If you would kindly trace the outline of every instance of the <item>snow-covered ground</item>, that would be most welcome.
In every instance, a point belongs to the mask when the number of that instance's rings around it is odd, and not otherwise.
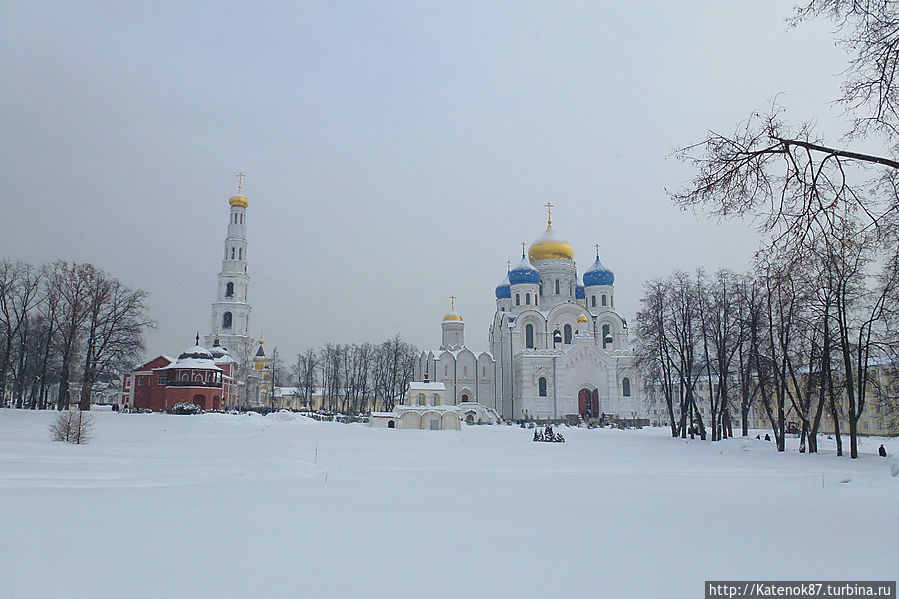
[[[277,417],[215,415],[185,416],[96,413],[95,440],[83,447],[51,442],[46,431],[52,413],[0,410],[0,597],[193,597],[337,597],[702,597],[705,579],[895,579],[899,570],[899,477],[890,477],[889,461],[874,454],[882,439],[863,439],[861,459],[834,458],[832,443],[822,439],[822,455],[777,454],[773,444],[751,438],[714,443],[670,439],[664,430],[622,431],[563,428],[566,444],[532,443],[533,431],[510,427],[463,427],[462,431],[401,431]],[[899,454],[899,440],[887,439],[890,455]]]

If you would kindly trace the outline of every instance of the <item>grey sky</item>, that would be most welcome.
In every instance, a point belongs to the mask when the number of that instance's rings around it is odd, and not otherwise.
[[[817,117],[825,130],[838,131],[827,102],[837,96],[844,55],[834,47],[830,22],[788,29],[789,2],[470,3],[386,2],[280,4],[7,2],[0,4],[0,166],[0,255],[38,263],[60,257],[94,263],[149,293],[152,313],[161,325],[148,338],[148,353],[176,353],[207,330],[236,171],[247,172],[251,327],[287,355],[326,342],[379,341],[396,333],[423,347],[439,344],[439,323],[454,292],[470,346],[486,349],[487,328],[495,307],[493,291],[504,275],[506,260],[518,261],[521,241],[532,242],[545,227],[544,202],[553,201],[555,230],[573,245],[580,273],[592,262],[593,243],[600,243],[604,263],[615,271],[619,311],[632,320],[644,280],[678,268],[746,267],[757,243],[750,225],[717,223],[672,208],[663,188],[677,188],[691,173],[666,155],[676,146],[700,139],[707,129],[727,130],[778,94],[794,120]]]

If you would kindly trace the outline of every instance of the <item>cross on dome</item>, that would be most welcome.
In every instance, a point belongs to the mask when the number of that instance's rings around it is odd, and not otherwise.
[[[551,216],[551,210],[554,206],[550,201],[543,205],[547,208],[548,217],[547,218],[547,226],[551,226],[552,225]]]
[[[454,295],[449,296],[451,300],[451,311],[454,311],[454,302],[456,298],[457,297],[453,294]]]
[[[237,172],[239,173],[235,176],[238,178],[238,195],[242,195],[242,185],[243,179],[246,175],[242,172]]]

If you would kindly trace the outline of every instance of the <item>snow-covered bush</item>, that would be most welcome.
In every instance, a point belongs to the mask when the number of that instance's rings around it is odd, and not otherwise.
[[[51,439],[55,441],[62,441],[77,444],[83,444],[91,441],[94,422],[93,417],[90,413],[86,413],[76,409],[61,411],[51,422],[49,428]]]
[[[559,433],[555,433],[553,430],[552,424],[547,424],[544,430],[535,429],[533,441],[538,442],[545,442],[564,443],[565,441],[564,437]]]
[[[203,411],[198,405],[187,402],[181,402],[173,405],[168,411],[169,414],[182,415],[194,415],[203,413]]]

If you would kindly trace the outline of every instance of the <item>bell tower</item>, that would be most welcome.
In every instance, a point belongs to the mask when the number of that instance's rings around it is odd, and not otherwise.
[[[211,306],[211,322],[210,333],[205,336],[204,343],[209,348],[218,334],[221,345],[232,352],[237,350],[249,341],[249,319],[252,308],[248,302],[248,287],[250,278],[247,267],[246,211],[248,206],[248,200],[243,191],[243,180],[245,176],[242,172],[237,174],[238,184],[237,194],[229,198],[230,211],[224,247],[222,266],[218,275],[216,299]]]

